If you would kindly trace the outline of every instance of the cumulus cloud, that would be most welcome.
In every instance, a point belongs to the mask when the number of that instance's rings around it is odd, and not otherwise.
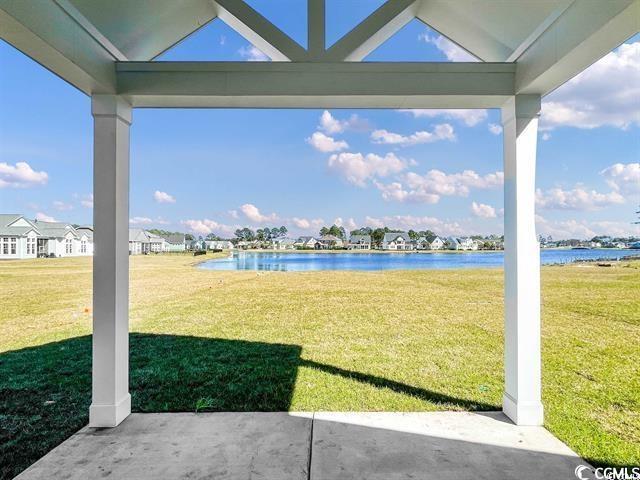
[[[502,133],[503,129],[501,125],[490,123],[488,126],[489,131],[494,135],[499,135]]]
[[[582,187],[578,186],[569,190],[564,190],[558,187],[544,191],[540,189],[536,189],[536,205],[540,208],[544,209],[567,210],[579,210],[586,211],[595,210],[613,205],[624,203],[624,197],[615,191],[607,193],[601,193],[594,190],[588,190]]]
[[[605,126],[627,129],[632,125],[640,126],[640,42],[621,45],[618,49],[610,53],[566,83],[548,96],[543,103],[540,124],[541,130],[549,130],[563,126],[590,129]]]
[[[633,163],[627,164],[617,163],[599,172],[609,186],[617,192],[628,194],[640,194],[640,163]]]
[[[74,209],[73,205],[62,201],[57,200],[53,202],[53,206],[56,210],[61,211],[68,211]]]
[[[343,217],[337,217],[336,219],[335,217],[333,224],[334,224],[339,227],[344,227],[347,231],[354,230],[358,227],[354,219],[352,218],[347,219],[346,221],[341,218]]]
[[[386,216],[378,218],[367,216],[365,219],[365,224],[373,228],[381,228],[386,226],[393,229],[399,229],[406,230],[410,229],[419,230],[429,229],[440,235],[461,235],[465,233],[464,229],[459,223],[427,216],[397,215],[395,216]]]
[[[481,175],[472,170],[466,170],[458,173],[448,174],[439,170],[433,169],[423,175],[413,172],[409,172],[400,178],[401,182],[394,182],[385,185],[379,182],[375,182],[376,187],[382,192],[383,199],[390,201],[428,203],[432,204],[438,202],[441,196],[467,196],[472,188],[479,189],[489,189],[501,186],[504,180],[503,172],[499,172]]]
[[[399,112],[411,114],[415,118],[436,118],[436,117],[463,122],[467,126],[474,126],[486,120],[488,116],[487,110],[483,109],[400,109]]]
[[[615,237],[640,236],[640,226],[625,222],[610,221],[564,220],[550,220],[536,214],[536,228],[539,233],[545,236],[550,235],[556,239],[580,238],[578,239],[591,238],[598,235],[610,235]]]
[[[372,131],[371,136],[372,141],[377,144],[396,145],[405,147],[418,144],[431,143],[438,141],[445,140],[454,141],[456,138],[453,127],[448,123],[435,125],[433,132],[423,131],[419,131],[407,136],[387,131],[383,129]]]
[[[219,223],[216,220],[206,219],[194,219],[184,220],[180,222],[183,225],[191,232],[196,234],[205,236],[212,233],[225,237],[233,236],[234,232],[238,226],[232,226]]]
[[[46,214],[42,212],[37,212],[36,215],[35,219],[39,221],[50,222],[57,222],[57,220],[53,217]]]
[[[256,47],[253,45],[248,45],[243,47],[238,50],[238,54],[243,58],[248,61],[269,61],[270,59],[269,57]]]
[[[288,222],[292,224],[296,227],[303,230],[311,230],[315,231],[324,226],[324,220],[320,218],[314,219],[310,219],[294,217]]]
[[[437,35],[431,36],[427,31],[418,36],[419,40],[432,44],[445,55],[448,60],[454,62],[475,62],[479,61],[477,58],[447,38],[441,35]]]
[[[325,110],[320,117],[320,122],[318,126],[319,129],[330,135],[344,132],[347,130],[365,131],[370,129],[369,122],[355,114],[353,114],[347,119],[340,120],[334,117],[329,111]]]
[[[474,201],[471,205],[471,210],[474,215],[478,217],[485,218],[496,218],[497,216],[496,209],[489,205],[481,203],[477,203]]]
[[[174,203],[176,202],[175,198],[171,195],[165,192],[156,190],[153,195],[154,199],[157,203]]]
[[[48,180],[48,174],[43,171],[34,171],[28,163],[24,162],[17,162],[14,166],[7,163],[1,162],[0,165],[0,188],[24,188],[39,185],[45,185]]]
[[[402,171],[407,168],[407,161],[398,157],[392,153],[388,153],[384,157],[371,153],[364,155],[360,153],[345,153],[335,154],[331,155],[328,161],[328,165],[329,169],[339,174],[350,183],[363,188],[366,184],[366,181],[375,177],[385,177]]]
[[[262,214],[258,208],[255,205],[247,203],[248,204],[243,204],[240,208],[240,210],[245,217],[252,222],[256,223],[260,223],[271,222],[278,220],[278,216],[274,213],[267,215]]]
[[[93,203],[94,199],[93,194],[88,194],[81,197],[80,203],[83,207],[88,208],[93,208]]]
[[[324,134],[321,132],[314,132],[312,136],[306,139],[307,142],[317,150],[326,153],[335,152],[347,149],[349,146],[347,142],[342,140],[337,141],[333,138]]]
[[[148,225],[154,223],[153,219],[152,219],[148,217],[137,216],[135,217],[130,218],[129,223],[132,225]]]

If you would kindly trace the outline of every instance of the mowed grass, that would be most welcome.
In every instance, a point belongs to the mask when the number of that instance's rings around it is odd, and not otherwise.
[[[299,410],[403,411],[500,410],[503,385],[503,317],[502,270],[470,270],[367,272],[216,272],[194,268],[195,257],[172,255],[131,257],[131,388],[134,411]],[[606,268],[588,265],[543,268],[543,395],[547,427],[586,459],[598,465],[640,465],[640,262]],[[87,423],[91,384],[91,258],[0,262],[0,478],[10,478]]]

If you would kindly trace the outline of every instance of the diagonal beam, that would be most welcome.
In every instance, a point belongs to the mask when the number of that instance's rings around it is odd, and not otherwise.
[[[387,0],[386,2],[327,50],[323,60],[328,62],[343,61],[360,61],[393,35],[416,16],[420,2],[416,0]]]
[[[517,60],[543,33],[568,9],[572,2],[566,2],[566,3],[558,5],[536,29],[516,48],[513,51],[506,60],[508,62],[513,62]]]
[[[244,1],[234,0],[212,0],[217,10],[218,17],[274,61],[301,61],[306,59],[308,53],[300,45]]]
[[[82,28],[97,42],[117,61],[128,61],[127,57],[100,32],[74,5],[68,0],[54,0],[57,5],[63,10]]]
[[[316,61],[320,60],[325,51],[326,34],[325,29],[326,22],[325,5],[325,0],[308,0],[307,16],[308,40],[308,53],[311,61]]]
[[[640,0],[577,0],[518,58],[516,76],[516,93],[528,93],[546,95],[582,71],[640,30]]]

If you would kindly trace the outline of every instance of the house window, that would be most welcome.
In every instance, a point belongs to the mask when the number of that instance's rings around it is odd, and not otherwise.
[[[81,243],[81,253],[86,253],[86,240],[82,240]]]
[[[34,238],[27,238],[27,255],[32,255],[36,253],[36,239]]]
[[[72,239],[66,239],[65,244],[65,250],[66,254],[71,254],[72,252]]]
[[[2,239],[2,254],[4,255],[8,255],[9,253],[9,239],[6,237]]]
[[[11,238],[11,255],[16,255],[17,251],[17,238]]]

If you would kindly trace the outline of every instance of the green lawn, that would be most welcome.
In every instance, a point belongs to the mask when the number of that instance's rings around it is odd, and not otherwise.
[[[500,410],[502,391],[502,272],[498,270],[460,270],[438,271],[270,273],[205,271],[193,268],[194,257],[174,255],[131,258],[131,389],[134,411],[257,410],[351,410],[364,411]],[[543,400],[546,410],[546,427],[588,460],[599,465],[640,465],[640,261],[609,268],[593,266],[543,267]],[[0,262],[0,478],[10,478],[86,424],[90,399],[91,337],[91,258]]]

